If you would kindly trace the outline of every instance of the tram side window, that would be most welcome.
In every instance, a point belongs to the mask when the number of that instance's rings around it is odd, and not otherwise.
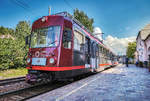
[[[80,32],[76,31],[74,31],[74,49],[80,51],[82,51],[83,53],[84,50],[85,38]]]
[[[63,33],[63,47],[66,48],[71,49],[71,43],[72,37],[72,33],[71,29],[65,29]]]

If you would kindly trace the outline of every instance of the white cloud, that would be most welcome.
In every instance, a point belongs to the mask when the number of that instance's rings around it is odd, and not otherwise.
[[[111,48],[116,54],[125,55],[126,53],[126,49],[128,45],[129,42],[132,42],[136,40],[136,36],[124,38],[111,37],[113,36],[109,35],[108,35],[105,40],[104,42],[105,42],[108,47],[112,47]]]

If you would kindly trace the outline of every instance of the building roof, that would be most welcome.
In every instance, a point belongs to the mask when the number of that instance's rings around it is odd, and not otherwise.
[[[139,35],[140,34],[142,40],[146,40],[146,39],[150,34],[150,24],[146,25],[143,29],[142,28],[138,35],[137,38]]]

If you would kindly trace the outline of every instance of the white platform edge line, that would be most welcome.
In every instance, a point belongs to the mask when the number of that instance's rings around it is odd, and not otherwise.
[[[59,101],[72,94],[76,92],[87,85],[100,78],[99,76],[98,78],[94,79],[89,82],[88,82],[77,88],[66,94],[62,96],[57,98],[56,101]]]

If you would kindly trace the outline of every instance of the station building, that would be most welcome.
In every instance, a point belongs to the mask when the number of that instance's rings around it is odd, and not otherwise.
[[[148,64],[146,63],[150,62],[150,24],[146,25],[143,29],[140,30],[136,39],[136,44],[137,42],[135,56],[136,61],[139,61],[145,64]]]

